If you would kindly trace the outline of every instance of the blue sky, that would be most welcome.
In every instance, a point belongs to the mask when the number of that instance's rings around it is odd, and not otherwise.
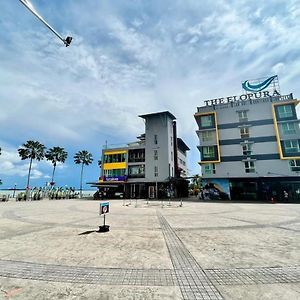
[[[72,35],[74,40],[68,49],[50,32],[17,0],[1,1],[0,19],[0,145],[2,152],[0,159],[0,177],[3,182],[2,188],[9,188],[15,184],[25,188],[28,162],[20,160],[17,150],[27,140],[37,140],[48,147],[63,146],[69,154],[68,162],[58,167],[56,174],[57,185],[79,186],[80,167],[73,163],[73,155],[80,150],[88,150],[93,154],[94,164],[85,168],[84,181],[95,181],[99,175],[97,164],[103,144],[118,144],[134,141],[136,136],[144,131],[144,123],[137,115],[159,111],[168,110],[177,117],[179,135],[191,149],[189,156],[189,168],[191,174],[199,173],[196,126],[193,115],[204,100],[214,98],[242,94],[241,81],[278,74],[283,95],[292,92],[296,98],[300,95],[299,77],[300,73],[300,8],[298,0],[270,1],[199,1],[195,0],[175,1],[133,1],[87,0],[83,1],[31,0],[40,14],[63,36]],[[31,186],[45,185],[51,175],[52,167],[48,161],[34,163]]]

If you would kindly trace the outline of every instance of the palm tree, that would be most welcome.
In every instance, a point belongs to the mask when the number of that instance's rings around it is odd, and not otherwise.
[[[85,150],[84,150],[77,152],[74,156],[74,160],[75,164],[81,164],[81,171],[80,188],[80,198],[82,198],[82,184],[83,170],[83,166],[91,164],[93,160],[92,155],[92,154]]]
[[[31,171],[32,163],[33,160],[37,160],[39,161],[44,159],[46,147],[42,144],[40,142],[36,141],[29,140],[21,146],[24,146],[18,149],[19,156],[21,157],[21,160],[30,159],[30,160],[27,183],[26,190],[26,197],[27,201],[29,199],[30,175]]]
[[[58,147],[55,147],[48,149],[45,155],[46,159],[52,162],[53,166],[53,169],[51,183],[54,184],[54,175],[57,163],[59,162],[64,163],[67,158],[68,154],[64,149],[65,148]]]

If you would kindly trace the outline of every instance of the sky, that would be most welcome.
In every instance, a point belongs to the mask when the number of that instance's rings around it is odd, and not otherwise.
[[[68,35],[73,37],[72,43],[68,48],[17,0],[1,0],[0,16],[0,146],[2,150],[0,157],[0,177],[3,183],[2,188],[25,187],[29,161],[20,159],[16,150],[29,140],[37,140],[49,148],[56,146],[64,147],[68,154],[67,162],[58,166],[54,179],[58,186],[73,186],[78,188],[80,183],[80,166],[74,164],[74,154],[81,150],[86,150],[93,154],[94,163],[84,168],[84,183],[97,180],[100,171],[97,165],[103,145],[116,145],[135,141],[137,136],[144,132],[144,122],[138,115],[167,110],[176,116],[178,134],[190,148],[188,156],[188,167],[191,175],[200,173],[199,162],[200,156],[197,146],[199,142],[196,133],[197,126],[193,116],[199,106],[204,105],[204,100],[242,94],[241,82],[245,80],[278,75],[282,94],[294,93],[296,99],[300,94],[299,76],[300,72],[300,9],[299,0],[243,1],[155,0],[151,1],[141,0],[87,0],[83,1],[63,0],[30,0],[39,14],[64,37]],[[43,186],[51,180],[52,166],[48,160],[33,163],[31,186]]]

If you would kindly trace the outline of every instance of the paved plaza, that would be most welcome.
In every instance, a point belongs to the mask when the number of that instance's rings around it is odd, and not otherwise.
[[[95,232],[104,220],[99,215],[99,201],[77,200],[48,200],[25,202],[12,201],[0,203],[0,299],[125,299],[129,300],[178,299],[300,299],[300,205],[294,204],[230,203],[184,202],[182,208],[179,201],[149,202],[144,200],[132,201],[114,200],[110,202],[110,212],[106,217],[106,222],[110,227],[110,231],[105,233]]]

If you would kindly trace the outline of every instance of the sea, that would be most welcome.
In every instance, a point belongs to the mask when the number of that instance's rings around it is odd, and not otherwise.
[[[15,191],[12,189],[0,189],[0,197],[4,195],[5,195],[10,198],[13,197],[17,197],[15,196],[22,192],[25,192],[25,189],[16,189]],[[93,197],[94,193],[98,190],[83,190],[82,193],[82,195],[84,198],[89,197]],[[79,193],[80,191],[81,190],[76,190],[76,193]]]

